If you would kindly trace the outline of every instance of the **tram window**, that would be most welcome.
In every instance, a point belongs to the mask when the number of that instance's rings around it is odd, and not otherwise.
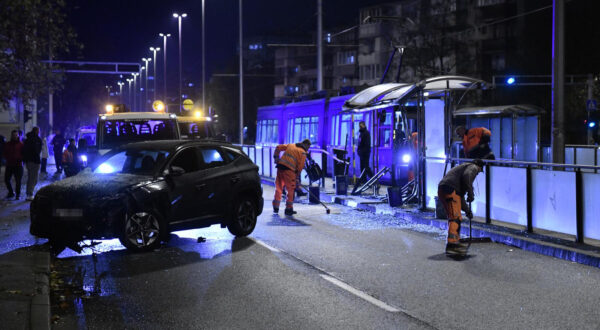
[[[310,139],[313,144],[318,144],[318,116],[312,116],[310,117],[299,117],[292,119],[288,119],[288,128],[287,143],[294,143],[300,141],[304,139]]]
[[[381,128],[379,131],[380,135],[379,137],[380,147],[390,147],[391,135],[391,130],[388,128]]]
[[[278,120],[269,119],[265,120],[258,121],[257,126],[257,142],[264,143],[278,143]]]

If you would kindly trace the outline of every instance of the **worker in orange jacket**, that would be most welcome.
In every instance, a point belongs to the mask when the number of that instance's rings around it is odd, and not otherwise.
[[[491,131],[483,127],[480,127],[467,129],[463,126],[458,126],[455,131],[459,138],[462,139],[464,153],[466,158],[479,159],[495,159],[495,157],[491,150],[489,143],[491,139]]]
[[[273,156],[276,164],[277,172],[275,183],[275,195],[273,201],[273,209],[275,213],[278,213],[284,186],[287,192],[285,215],[290,216],[297,213],[293,209],[294,192],[296,187],[296,179],[304,167],[308,149],[311,144],[310,140],[306,139],[299,143],[278,145],[275,150]],[[285,153],[280,157],[282,151]]]

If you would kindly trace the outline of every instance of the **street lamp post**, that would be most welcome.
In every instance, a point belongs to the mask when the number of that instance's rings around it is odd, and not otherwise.
[[[168,34],[159,33],[159,34],[163,39],[163,100],[166,106],[168,104],[167,99],[167,38],[171,36],[172,35]],[[168,105],[167,108],[168,110]]]
[[[144,92],[145,90],[142,83],[143,75],[145,68],[146,67],[142,66],[140,68],[140,72],[139,87],[138,89],[140,93],[139,94],[139,107],[141,111],[144,111],[145,109],[146,103],[144,100]],[[147,73],[146,71],[146,75],[147,77]]]
[[[240,95],[239,99],[240,99],[239,109],[240,141],[240,145],[243,145],[243,132],[244,128],[243,123],[243,37],[242,33],[243,27],[242,29],[243,24],[242,7],[242,0],[239,0],[239,91]]]
[[[179,112],[183,111],[182,110],[182,18],[188,17],[187,16],[186,12],[180,15],[174,12],[173,17],[178,18],[178,27],[179,49],[179,97],[178,95],[179,101]]]
[[[137,76],[140,74],[138,73],[132,73],[133,79],[133,109],[131,110],[136,111],[137,107],[137,103],[136,98],[137,100],[136,91],[136,84]]]
[[[132,96],[131,89],[131,84],[132,80],[133,79],[129,78],[125,80],[128,82],[128,102],[130,105],[131,107],[131,94]]]
[[[156,93],[156,52],[160,51],[160,48],[156,47],[150,47],[150,51],[154,52],[153,53],[153,78],[154,84],[153,82],[154,92],[154,99],[153,101],[157,100]]]
[[[142,62],[143,60],[145,63],[146,74],[145,85],[145,103],[146,103],[144,107],[146,107],[148,102],[148,74],[149,76],[148,63],[153,59],[149,58],[142,58]]]
[[[106,85],[105,87],[107,91],[107,102],[110,103],[110,91],[112,90],[112,86]]]
[[[205,0],[202,0],[202,111],[206,114],[205,95],[205,42]]]
[[[122,81],[118,81],[117,83],[119,87],[119,91],[120,103],[123,103],[122,90],[122,88],[124,84]]]

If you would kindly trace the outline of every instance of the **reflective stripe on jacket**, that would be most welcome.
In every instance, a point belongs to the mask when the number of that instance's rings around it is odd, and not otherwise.
[[[285,144],[281,145],[278,145],[275,150],[275,158],[277,158],[277,164],[284,166],[289,169],[295,171],[296,173],[300,173],[304,167],[305,162],[306,158],[306,151],[302,148],[295,145],[297,144]],[[279,154],[284,150],[284,154],[279,159]]]

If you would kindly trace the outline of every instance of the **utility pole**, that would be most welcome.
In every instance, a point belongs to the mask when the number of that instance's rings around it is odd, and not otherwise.
[[[242,25],[243,21],[242,10],[243,6],[242,5],[242,0],[239,0],[239,89],[240,97],[239,95],[240,100],[239,109],[240,107],[239,113],[239,117],[240,123],[239,121],[240,129],[239,133],[240,135],[240,145],[243,145],[243,133],[244,127],[243,122],[243,108],[244,104],[243,93],[243,44]]]
[[[323,38],[322,15],[322,0],[317,0],[317,19],[318,23],[317,32],[317,91],[323,90]]]
[[[593,88],[594,82],[592,73],[588,75],[587,84],[587,100],[592,100],[593,98]],[[592,131],[586,124],[587,133],[587,137],[586,144],[592,144]],[[590,109],[586,109],[587,113],[588,123],[590,119]],[[587,106],[587,101],[586,103],[586,108]]]
[[[553,35],[552,56],[553,60],[552,77],[552,132],[551,136],[553,163],[564,163],[565,159],[565,145],[564,122],[564,53],[564,10],[565,0],[553,0]]]
[[[206,115],[205,94],[205,73],[206,69],[205,62],[205,0],[202,0],[202,110]]]

